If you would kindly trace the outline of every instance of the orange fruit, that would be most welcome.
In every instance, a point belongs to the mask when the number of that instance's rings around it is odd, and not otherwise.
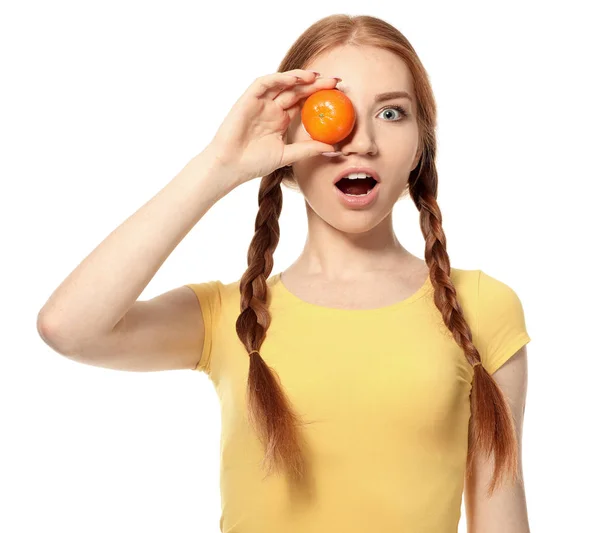
[[[301,119],[304,129],[312,139],[329,144],[336,144],[349,135],[354,126],[356,117],[355,111],[351,101],[344,93],[337,89],[324,89],[312,93],[303,104],[301,112]]]

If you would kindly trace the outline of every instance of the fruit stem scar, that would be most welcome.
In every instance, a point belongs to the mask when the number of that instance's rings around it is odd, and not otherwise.
[[[324,117],[324,113],[319,113],[319,118],[323,118]]]

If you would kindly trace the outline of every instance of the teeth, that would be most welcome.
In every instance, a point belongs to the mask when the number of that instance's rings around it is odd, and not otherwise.
[[[350,179],[365,179],[372,176],[369,175],[363,172],[358,172],[360,173],[352,173],[345,176],[343,177]]]

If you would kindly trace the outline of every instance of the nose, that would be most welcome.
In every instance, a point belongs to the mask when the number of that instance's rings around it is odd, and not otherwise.
[[[352,130],[348,136],[338,143],[334,145],[338,155],[364,154],[369,155],[375,155],[377,152],[377,148],[373,133],[367,124],[362,124],[357,115],[355,124]]]

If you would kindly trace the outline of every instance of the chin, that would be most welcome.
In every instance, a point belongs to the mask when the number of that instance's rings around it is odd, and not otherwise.
[[[316,212],[315,214],[332,227],[343,233],[352,234],[358,234],[367,233],[374,229],[390,214],[388,210],[384,210],[374,207],[370,209],[356,210],[352,210],[339,206],[328,206],[324,213]]]
[[[344,233],[355,234],[366,233],[376,227],[389,216],[395,204],[395,198],[391,198],[381,190],[371,204],[363,207],[350,207],[343,204],[337,196],[336,192],[331,190],[333,188],[316,188],[311,191],[303,191],[307,204],[313,215],[318,217],[332,227]],[[311,197],[315,197],[316,201],[311,201]]]

